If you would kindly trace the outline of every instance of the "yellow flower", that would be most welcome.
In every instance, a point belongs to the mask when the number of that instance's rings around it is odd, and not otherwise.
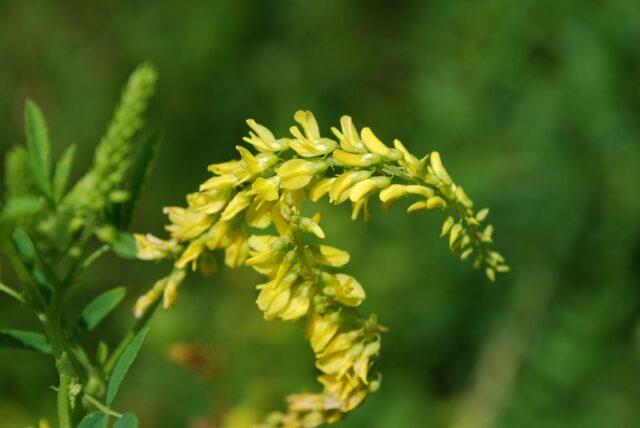
[[[262,229],[267,228],[271,223],[271,214],[274,203],[270,202],[265,202],[262,200],[258,200],[258,198],[254,198],[253,202],[251,204],[248,208],[245,217],[248,226],[257,228]]]
[[[310,233],[321,239],[325,239],[325,235],[321,227],[313,220],[309,218],[305,217],[301,217],[298,224],[301,230],[305,232]]]
[[[452,184],[452,180],[448,173],[444,167],[441,161],[440,154],[435,151],[429,155],[430,163],[432,169],[434,174],[443,182],[448,185]]]
[[[208,190],[210,191],[192,193],[186,196],[189,207],[203,214],[216,214],[224,208],[228,201],[230,194],[229,190]]]
[[[309,198],[314,202],[316,202],[326,194],[327,194],[332,186],[336,179],[334,176],[329,178],[325,178],[320,180],[310,189],[309,194]]]
[[[214,250],[218,248],[221,248],[223,241],[226,237],[229,229],[229,223],[225,221],[220,220],[213,225],[202,237],[202,241],[206,246],[210,250]]]
[[[306,186],[316,174],[321,172],[327,169],[329,165],[326,161],[308,161],[301,159],[292,159],[282,164],[276,171],[282,180],[281,185],[284,189],[293,190],[300,189]]]
[[[238,170],[242,169],[242,165],[240,161],[236,160],[232,160],[227,162],[212,164],[207,167],[208,171],[212,172],[215,174],[220,176],[225,175],[232,175]]]
[[[256,194],[256,199],[263,201],[274,201],[278,199],[279,195],[279,187],[281,179],[278,175],[268,178],[264,178],[260,177],[256,178],[252,185],[252,193]]]
[[[228,236],[229,242],[225,249],[225,264],[232,269],[243,265],[249,253],[249,247],[245,233],[240,230],[235,230],[231,236]]]
[[[163,308],[168,309],[173,306],[177,298],[177,291],[180,285],[183,281],[186,275],[186,271],[176,269],[167,277],[166,286],[164,287],[163,298]]]
[[[391,179],[390,177],[380,176],[375,176],[359,182],[353,186],[349,194],[349,197],[352,202],[357,202],[362,199],[366,197],[373,191],[377,189],[383,189],[390,185]]]
[[[382,157],[379,155],[374,153],[356,154],[337,149],[333,152],[333,156],[334,160],[340,164],[345,166],[360,167],[366,167],[374,165],[382,161]]]
[[[134,234],[137,248],[137,257],[144,260],[149,260],[162,259],[168,257],[176,251],[178,247],[177,241],[173,239],[169,240],[162,240],[150,234],[143,235],[141,234]]]
[[[295,272],[290,272],[281,278],[277,277],[265,284],[258,285],[257,289],[261,290],[256,302],[260,310],[264,312],[265,319],[275,319],[287,307],[291,294],[291,287],[298,277]]]
[[[323,351],[328,344],[333,339],[339,328],[339,312],[332,312],[324,314],[313,312],[308,319],[306,327],[306,335],[309,340],[314,353],[318,354]]]
[[[245,148],[241,146],[236,146],[236,148],[240,153],[243,161],[246,166],[253,175],[258,174],[262,172],[277,162],[278,159],[276,155],[270,152],[259,153],[258,155],[254,156],[250,151]]]
[[[351,276],[341,273],[334,275],[324,272],[321,275],[322,280],[326,285],[323,290],[325,294],[332,297],[337,301],[345,305],[354,307],[360,305],[366,296],[365,292],[361,284],[356,279]]]
[[[389,148],[378,139],[373,133],[370,128],[366,127],[361,130],[361,138],[364,144],[370,152],[377,154],[381,156],[389,159],[396,160],[402,159],[403,156],[401,151],[394,149]]]
[[[167,276],[155,282],[153,287],[146,293],[138,298],[134,306],[134,316],[139,319],[146,311],[149,307],[159,299],[163,292],[165,288],[167,281]]]
[[[167,207],[163,210],[168,216],[172,224],[165,227],[165,229],[171,233],[172,238],[182,241],[186,241],[195,238],[211,226],[212,221],[212,217],[206,214],[201,213],[194,210],[177,207]]]
[[[246,122],[252,129],[256,133],[249,131],[249,137],[244,137],[243,140],[253,145],[258,150],[264,152],[276,152],[286,150],[288,147],[289,139],[286,138],[276,139],[269,129],[257,123],[252,119],[248,119]]]
[[[327,266],[336,267],[340,267],[345,265],[349,262],[350,256],[348,252],[326,245],[318,245],[310,248],[311,255],[315,262]]]
[[[407,185],[393,184],[381,191],[379,197],[382,202],[390,202],[401,197],[405,196],[407,194],[411,194],[423,196],[427,198],[436,195],[432,188],[420,185]]]
[[[251,196],[247,190],[237,193],[228,204],[222,213],[220,217],[222,221],[228,221],[234,218],[238,213],[242,211],[249,206],[252,200]]]
[[[321,137],[317,123],[315,118],[311,112],[299,110],[294,114],[294,120],[302,126],[304,131],[304,136],[296,126],[291,126],[290,131],[295,138],[290,143],[291,148],[302,157],[312,157],[330,153],[338,147],[337,143],[330,139]]]
[[[220,191],[229,189],[237,185],[241,184],[241,180],[239,180],[235,175],[227,174],[226,175],[216,176],[209,179],[200,185],[199,188],[200,191],[211,190],[216,190]]]
[[[175,268],[181,269],[185,268],[188,263],[192,262],[192,270],[196,270],[196,263],[198,258],[204,249],[204,244],[199,241],[194,241],[190,243],[190,244],[182,254],[175,264]]]
[[[366,149],[358,134],[357,130],[353,124],[351,116],[341,116],[340,122],[341,126],[341,131],[334,127],[330,128],[340,142],[340,146],[344,151],[352,153],[366,153]]]
[[[346,172],[337,177],[331,186],[329,193],[330,202],[338,204],[346,200],[349,196],[348,192],[353,185],[361,181],[366,179],[372,175],[372,171],[366,170],[355,170]]]

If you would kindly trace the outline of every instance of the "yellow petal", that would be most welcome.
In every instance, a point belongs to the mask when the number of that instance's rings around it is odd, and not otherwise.
[[[364,167],[370,166],[378,163],[383,159],[380,155],[373,153],[359,154],[349,153],[342,150],[338,149],[333,152],[333,157],[336,161],[345,166]]]

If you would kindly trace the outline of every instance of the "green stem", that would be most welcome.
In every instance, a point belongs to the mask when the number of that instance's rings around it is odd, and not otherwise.
[[[83,396],[87,401],[93,405],[99,410],[105,414],[108,415],[113,416],[117,418],[121,418],[122,414],[116,412],[111,409],[107,406],[103,404],[99,401],[90,395],[85,393]]]
[[[22,304],[26,304],[26,302],[22,295],[10,287],[1,282],[0,283],[0,291],[1,291],[12,297],[18,301]]]
[[[72,428],[71,403],[71,387],[74,383],[74,380],[79,378],[77,369],[74,365],[71,353],[69,349],[61,323],[62,310],[65,299],[65,294],[63,290],[56,290],[53,295],[50,304],[45,313],[40,314],[40,318],[43,324],[45,332],[50,343],[59,375],[59,385],[57,393],[57,400],[58,420],[60,428]]]

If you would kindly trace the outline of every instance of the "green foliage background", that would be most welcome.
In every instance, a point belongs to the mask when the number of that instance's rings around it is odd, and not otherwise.
[[[377,208],[368,224],[350,223],[346,207],[325,211],[327,240],[352,252],[351,268],[368,290],[365,310],[377,313],[389,330],[382,342],[383,387],[339,426],[350,427],[636,427],[640,416],[640,199],[637,194],[640,177],[640,6],[636,0],[611,0],[607,2],[478,0],[474,1],[211,1],[159,2],[8,1],[0,3],[0,153],[23,139],[22,109],[27,96],[42,106],[58,150],[73,142],[78,146],[76,165],[86,164],[106,125],[127,75],[143,60],[149,59],[159,71],[158,89],[148,122],[166,134],[156,167],[134,221],[134,230],[160,233],[164,221],[160,207],[177,204],[207,176],[205,165],[237,156],[234,147],[246,133],[244,118],[252,117],[284,135],[296,108],[313,109],[325,133],[344,114],[352,115],[358,126],[370,125],[386,141],[397,136],[416,154],[439,149],[450,172],[478,204],[490,206],[497,245],[513,269],[493,285],[467,264],[462,266],[437,237],[440,218],[426,214],[407,217],[400,208],[383,215]],[[285,393],[315,387],[311,352],[302,339],[302,327],[264,321],[254,304],[257,276],[248,270],[223,273],[206,280],[194,274],[184,286],[176,308],[158,315],[137,361],[122,387],[121,402],[138,414],[144,427],[194,426],[228,413],[260,413],[281,405]],[[0,351],[0,427],[25,427],[44,415],[53,420],[56,375],[48,357],[20,351]],[[125,304],[108,318],[108,334],[114,338],[131,324],[131,304],[167,267],[109,257],[94,267],[78,305],[99,291],[119,284],[129,288]],[[178,340],[199,344],[210,350],[221,376],[213,383],[170,363],[166,347]],[[0,301],[0,327],[29,328],[33,322],[4,297]]]

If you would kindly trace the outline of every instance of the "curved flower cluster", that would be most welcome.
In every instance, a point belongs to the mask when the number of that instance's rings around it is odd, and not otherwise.
[[[257,304],[266,319],[293,321],[306,318],[308,339],[315,354],[323,391],[316,394],[303,393],[289,396],[287,412],[269,414],[262,427],[310,427],[333,422],[360,404],[368,393],[378,388],[381,376],[372,369],[379,352],[381,327],[374,316],[363,318],[355,309],[365,300],[365,290],[355,278],[339,271],[349,260],[348,252],[319,243],[326,237],[320,225],[320,215],[303,216],[302,205],[305,200],[317,201],[325,197],[334,205],[351,202],[353,219],[369,216],[368,203],[371,198],[379,198],[384,207],[403,197],[417,198],[406,211],[450,210],[442,228],[442,236],[448,236],[449,246],[464,259],[475,256],[475,267],[483,267],[489,279],[494,280],[496,272],[508,271],[501,255],[487,248],[492,241],[492,226],[482,226],[489,210],[474,211],[472,202],[461,187],[453,182],[435,151],[419,159],[395,139],[391,148],[379,140],[368,127],[358,132],[348,115],[341,118],[341,129],[331,128],[335,138],[322,137],[313,113],[299,110],[293,117],[299,126],[290,127],[292,138],[276,138],[270,130],[252,120],[246,121],[252,130],[244,139],[254,150],[238,146],[240,159],[208,166],[213,176],[200,185],[199,191],[188,195],[186,208],[170,207],[164,209],[170,220],[170,239],[163,240],[150,235],[136,235],[139,257],[143,259],[174,259],[173,271],[136,302],[135,311],[138,317],[153,303],[162,297],[165,309],[175,302],[178,289],[189,267],[210,275],[218,269],[212,252],[223,249],[225,264],[232,268],[245,265],[266,276],[267,280],[258,286]]]

